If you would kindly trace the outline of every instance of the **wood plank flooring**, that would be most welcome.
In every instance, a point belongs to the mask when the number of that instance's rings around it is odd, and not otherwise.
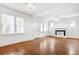
[[[32,40],[22,42],[14,44],[1,47],[0,48],[0,55],[79,55],[79,39],[77,38],[65,38],[61,37],[49,36],[45,36],[47,37],[37,38],[36,38]]]

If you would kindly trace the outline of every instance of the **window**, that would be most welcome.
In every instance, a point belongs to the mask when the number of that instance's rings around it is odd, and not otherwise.
[[[3,25],[2,34],[7,34],[20,33],[24,33],[24,19],[21,17],[17,17],[15,18],[14,16],[6,14],[3,14],[2,17]]]
[[[15,20],[13,19],[15,19],[14,16],[3,14],[5,15],[2,15],[3,20],[2,18],[3,22],[3,29],[2,33],[4,34],[13,33],[15,32],[14,29]]]
[[[43,32],[47,32],[48,30],[48,23],[41,23],[40,26],[40,31]]]
[[[16,33],[24,33],[24,21],[22,17],[16,17]]]
[[[54,28],[54,23],[49,23],[49,31],[52,31]]]
[[[40,25],[40,31],[43,32],[44,30],[44,24],[42,22]]]
[[[48,23],[44,23],[44,30],[45,32],[48,31]]]
[[[70,21],[69,26],[70,27],[75,27],[76,26],[76,22],[74,21]]]

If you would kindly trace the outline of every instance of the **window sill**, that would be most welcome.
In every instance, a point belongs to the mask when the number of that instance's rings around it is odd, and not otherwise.
[[[24,35],[26,33],[16,33],[14,34],[1,34],[1,36],[11,36],[20,35]]]

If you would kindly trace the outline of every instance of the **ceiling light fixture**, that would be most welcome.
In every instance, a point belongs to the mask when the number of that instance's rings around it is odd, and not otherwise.
[[[59,21],[59,17],[57,16],[54,17],[49,19],[48,22],[50,20]]]
[[[59,21],[58,15],[57,17],[56,15],[54,21]]]
[[[31,3],[26,3],[26,8],[31,11],[34,11],[36,8],[35,4]]]

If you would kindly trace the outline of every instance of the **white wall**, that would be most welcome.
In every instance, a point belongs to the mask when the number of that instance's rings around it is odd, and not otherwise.
[[[40,29],[40,25],[38,24],[45,23],[44,19],[40,17],[41,18],[33,18],[33,23],[37,23],[38,25],[37,26],[33,26],[33,36],[34,38],[38,37],[42,37],[48,35],[48,32],[40,32],[39,27]]]
[[[68,18],[59,18],[59,21],[53,21],[53,20],[49,21],[49,23],[54,23],[54,28],[53,29],[51,29],[51,31],[45,33],[42,33],[37,30],[34,31],[38,32],[36,33],[36,36],[41,37],[41,36],[45,36],[45,35],[55,35],[55,29],[59,28],[60,29],[64,28],[66,30],[68,31],[66,32],[68,37],[78,37],[79,38],[79,16],[75,16],[75,17],[68,17]],[[36,19],[35,22],[37,22],[38,24],[42,22],[46,22],[46,20],[42,18],[42,19],[40,18],[38,21]],[[71,24],[72,21],[75,21],[75,26],[74,27],[70,27],[70,25],[69,24]],[[38,22],[38,21],[40,21]],[[39,26],[37,28],[38,28]],[[35,28],[35,27],[34,27]]]
[[[33,32],[32,27],[33,27],[32,24],[32,16],[28,14],[24,14],[15,10],[10,9],[5,7],[0,6],[0,46],[2,46],[15,43],[23,41],[32,39],[33,38],[32,33]],[[25,33],[23,34],[17,34],[7,35],[3,35],[1,34],[2,30],[2,24],[1,19],[2,21],[1,16],[3,13],[6,14],[10,14],[16,16],[20,16],[24,17],[25,27],[24,26],[25,30]]]
[[[76,17],[66,18],[62,20],[73,21],[75,21],[76,25],[75,23],[75,27],[68,27],[68,36],[74,37],[78,37],[79,39],[79,16]],[[70,24],[69,21],[68,23]]]

